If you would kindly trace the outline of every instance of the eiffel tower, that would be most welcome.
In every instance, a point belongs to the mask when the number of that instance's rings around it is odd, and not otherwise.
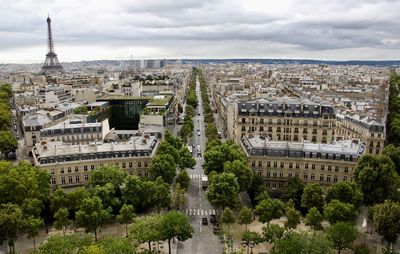
[[[49,16],[48,16],[47,20],[48,34],[48,52],[46,55],[45,63],[42,67],[42,73],[46,74],[64,72],[63,68],[59,62],[57,56],[57,55],[54,50],[54,44],[52,36],[51,27],[51,20]]]

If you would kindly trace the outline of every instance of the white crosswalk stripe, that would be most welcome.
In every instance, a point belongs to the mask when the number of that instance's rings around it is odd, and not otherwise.
[[[217,215],[221,212],[219,210],[211,209],[185,209],[185,214],[189,216],[206,216]]]
[[[200,179],[204,176],[206,175],[202,174],[189,174],[190,179]]]

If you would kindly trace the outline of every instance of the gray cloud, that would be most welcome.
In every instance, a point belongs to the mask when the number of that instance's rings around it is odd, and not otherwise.
[[[4,2],[0,12],[2,19],[0,26],[0,59],[13,60],[13,51],[17,62],[25,54],[41,62],[43,54],[32,56],[32,48],[42,47],[44,53],[46,49],[46,26],[45,19],[49,11],[52,18],[57,52],[73,48],[82,48],[105,49],[98,51],[98,59],[108,56],[121,57],[121,52],[136,51],[140,57],[158,57],[158,53],[165,57],[279,57],[283,55],[287,57],[318,58],[331,59],[345,56],[349,59],[365,59],[372,56],[376,58],[400,58],[400,11],[400,0],[376,1],[341,0],[323,1],[311,0],[307,1],[283,0],[276,2],[257,0],[206,0],[202,1],[194,0],[120,0],[116,1],[76,0],[65,1],[59,0],[17,0]],[[68,60],[79,60],[86,58],[80,54],[68,54]],[[186,48],[190,45],[197,48]],[[375,50],[376,54],[370,54]]]

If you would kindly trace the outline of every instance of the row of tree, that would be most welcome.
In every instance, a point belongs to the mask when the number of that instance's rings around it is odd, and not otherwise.
[[[15,151],[18,147],[17,141],[11,132],[13,115],[10,109],[9,101],[12,96],[12,88],[10,84],[0,84],[0,153],[4,154],[7,158],[10,153]]]
[[[400,85],[399,78],[395,70],[392,70],[390,74],[389,95],[389,100],[388,104],[389,114],[386,131],[387,131],[387,142],[396,146],[400,146],[400,100],[399,93]]]
[[[189,87],[188,96],[187,94],[186,101],[185,114],[182,129],[181,127],[180,135],[183,142],[183,143],[187,143],[188,140],[193,132],[194,126],[192,119],[195,114],[195,110],[197,107],[198,101],[197,103],[196,88],[196,83],[197,73],[193,69],[192,74],[192,78]]]

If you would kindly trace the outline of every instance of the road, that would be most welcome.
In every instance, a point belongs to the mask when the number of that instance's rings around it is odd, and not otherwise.
[[[195,145],[193,152],[197,162],[194,169],[187,169],[189,175],[191,179],[190,185],[186,194],[186,202],[183,208],[183,212],[187,214],[194,229],[194,234],[192,238],[183,242],[179,242],[178,245],[177,253],[188,254],[201,254],[205,253],[210,254],[217,253],[221,253],[222,248],[218,235],[213,234],[212,225],[209,220],[211,214],[219,214],[219,211],[215,210],[207,200],[205,191],[202,188],[201,177],[205,174],[202,165],[204,162],[204,151],[206,143],[203,112],[200,91],[200,84],[198,78],[196,81],[196,90],[198,101],[197,113],[193,119],[194,125],[194,132],[189,143]],[[201,218],[206,217],[208,221],[208,225],[201,225]],[[201,150],[201,155],[198,155],[196,150],[199,145]],[[197,134],[199,129],[200,135]]]

